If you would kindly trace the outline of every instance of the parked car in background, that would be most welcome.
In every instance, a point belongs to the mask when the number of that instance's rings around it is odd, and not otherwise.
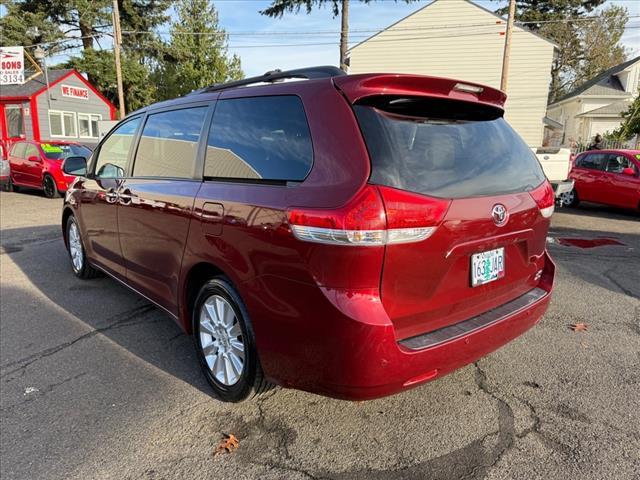
[[[593,150],[580,153],[575,160],[569,177],[575,181],[574,189],[564,197],[563,202],[569,206],[576,206],[582,201],[592,202],[602,204],[630,209],[640,209],[640,150]]]
[[[9,164],[7,158],[5,145],[3,141],[0,141],[0,189],[5,190],[9,189],[10,180],[9,179],[9,173],[10,169]]]
[[[59,141],[38,142],[22,140],[13,144],[9,155],[10,177],[10,188],[17,188],[24,187],[41,189],[47,198],[54,198],[67,191],[68,187],[75,177],[64,174],[61,167],[63,160],[69,156],[81,156],[87,158],[91,155],[91,150],[85,146],[75,142]]]
[[[264,390],[272,383],[345,399],[370,399],[399,392],[440,377],[500,347],[536,324],[549,305],[555,268],[544,247],[554,204],[553,191],[532,151],[503,118],[504,93],[489,87],[436,77],[382,74],[348,75],[332,66],[264,74],[260,76],[215,86],[129,114],[97,145],[88,167],[83,158],[69,157],[63,166],[68,174],[80,176],[65,197],[61,223],[74,274],[83,279],[100,270],[114,277],[168,312],[186,332],[193,332],[200,365],[217,398],[236,402]]]
[[[539,147],[534,150],[546,176],[553,186],[556,203],[560,205],[563,204],[563,200],[566,195],[574,189],[574,182],[569,178],[572,162],[572,154],[570,148],[544,147]]]

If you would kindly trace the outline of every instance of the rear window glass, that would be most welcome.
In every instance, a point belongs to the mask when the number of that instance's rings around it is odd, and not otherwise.
[[[270,96],[262,97],[221,100],[217,104],[208,140],[204,177],[270,181],[301,181],[306,177],[312,165],[313,153],[309,129],[301,100],[295,96]]]
[[[370,104],[362,104],[354,106],[369,152],[372,165],[371,182],[438,197],[455,198],[503,194],[530,190],[542,183],[545,177],[535,154],[503,119],[499,110],[484,106],[447,100],[416,98],[377,98]]]
[[[40,146],[46,158],[55,160],[59,159],[61,160],[71,156],[81,156],[87,158],[92,154],[90,149],[81,145],[65,145],[42,143]]]

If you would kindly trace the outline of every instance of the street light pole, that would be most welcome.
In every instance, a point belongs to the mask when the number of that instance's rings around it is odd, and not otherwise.
[[[503,56],[503,60],[500,89],[504,92],[506,92],[508,80],[508,76],[510,56],[511,43],[514,21],[516,3],[515,5],[515,0],[510,0],[509,7],[509,12],[507,22],[507,26]]]
[[[116,74],[117,89],[118,95],[120,118],[122,119],[126,114],[124,100],[124,94],[123,90],[121,66],[120,48],[122,40],[121,34],[119,12],[118,4],[117,0],[113,0],[113,19],[114,41],[114,51]]]

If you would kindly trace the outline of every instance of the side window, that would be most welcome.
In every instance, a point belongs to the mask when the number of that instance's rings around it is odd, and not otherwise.
[[[139,177],[194,178],[196,158],[200,136],[207,110],[207,107],[197,107],[170,111],[149,115],[143,128],[134,163],[133,176]]]
[[[629,159],[622,155],[612,154],[608,155],[607,166],[607,172],[614,173],[621,173],[626,168],[633,168],[633,164]]]
[[[35,145],[31,144],[26,144],[26,148],[24,156],[27,159],[33,156],[40,157],[40,153]]]
[[[20,158],[24,158],[25,156],[26,143],[16,143],[13,147],[10,154],[12,156]]]
[[[605,160],[606,154],[588,154],[580,159],[578,166],[583,168],[597,170],[603,170],[605,164],[606,158]]]
[[[129,152],[133,142],[134,136],[141,121],[141,117],[137,117],[120,125],[112,132],[101,146],[97,158],[94,171],[96,176],[102,178],[116,178],[124,176]]]
[[[283,181],[302,181],[310,171],[313,160],[313,152],[311,138],[302,102],[297,96],[271,96],[263,97],[231,99],[218,101],[209,133],[204,173],[205,178],[220,178]]]

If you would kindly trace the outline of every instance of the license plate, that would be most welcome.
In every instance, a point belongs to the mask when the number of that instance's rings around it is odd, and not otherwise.
[[[485,284],[504,277],[505,273],[504,248],[500,248],[493,250],[479,253],[471,255],[471,286],[475,287],[479,285]]]

